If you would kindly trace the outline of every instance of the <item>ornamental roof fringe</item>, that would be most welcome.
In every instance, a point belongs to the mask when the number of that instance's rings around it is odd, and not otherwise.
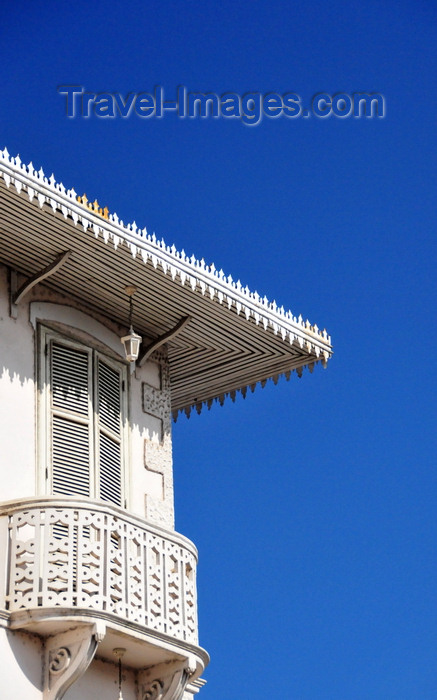
[[[139,228],[136,223],[125,224],[117,215],[99,207],[97,202],[90,204],[85,196],[80,197],[73,188],[68,189],[61,183],[57,183],[53,174],[48,178],[41,167],[38,172],[31,162],[27,165],[23,163],[18,155],[13,158],[5,147],[0,153],[0,175],[9,189],[11,183],[18,193],[26,192],[30,202],[35,200],[41,209],[46,205],[50,206],[54,213],[60,212],[66,220],[70,218],[76,226],[80,224],[85,232],[92,232],[96,238],[101,237],[105,243],[111,242],[116,250],[123,242],[129,249],[134,259],[140,255],[146,265],[149,261],[155,269],[160,268],[175,281],[231,310],[260,326],[292,345],[297,345],[309,358],[298,367],[293,367],[290,371],[296,370],[301,377],[302,368],[307,365],[311,372],[315,363],[320,362],[325,367],[332,354],[331,339],[326,330],[321,330],[300,315],[296,317],[291,312],[244,286],[212,265],[207,265],[203,259],[199,260],[158,239],[154,233],[150,235],[145,228]],[[188,416],[192,406],[200,413],[203,402],[210,407],[210,399],[178,409],[176,413],[184,409]],[[213,397],[222,404],[227,394],[235,401],[235,390]],[[255,387],[256,382],[237,389],[245,396],[248,386]],[[279,373],[289,378],[289,371]],[[279,375],[270,376],[276,383]],[[259,380],[263,387],[267,380]]]

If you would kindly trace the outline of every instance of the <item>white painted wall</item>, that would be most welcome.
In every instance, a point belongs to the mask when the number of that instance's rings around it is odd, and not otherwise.
[[[0,627],[0,655],[1,663],[0,686],[0,694],[1,700],[42,700],[42,642],[38,637],[21,632],[11,632]]]
[[[34,361],[34,340],[33,333],[25,312],[15,320],[9,317],[9,305],[7,271],[4,267],[0,267],[0,442],[1,446],[0,461],[0,475],[2,486],[2,500],[8,500],[25,496],[32,496],[35,492],[35,404]]]
[[[106,661],[95,659],[90,665],[84,675],[75,682],[67,691],[64,696],[64,700],[117,700],[118,696],[118,667]],[[138,700],[136,690],[134,673],[127,669],[123,669],[122,676],[122,688],[123,700]]]
[[[10,632],[0,626],[0,656],[1,660],[0,691],[0,700],[42,700],[44,651],[43,642],[38,636],[18,631]],[[118,700],[118,669],[117,665],[108,661],[95,658],[86,671],[64,694],[64,700]],[[127,668],[123,668],[122,675],[122,686],[123,700],[138,700],[136,680],[134,672]],[[184,700],[193,700],[193,693],[197,696],[197,689],[193,688],[184,692]]]
[[[37,285],[19,306],[17,320],[9,316],[9,298],[7,269],[0,265],[0,443],[2,447],[0,459],[0,477],[2,481],[2,501],[34,495],[42,490],[44,479],[38,478],[36,395],[36,330],[38,322],[71,334],[78,340],[97,347],[122,360],[123,348],[119,338],[126,331],[104,317],[99,316],[73,300],[53,292],[41,285]],[[128,510],[138,515],[169,529],[174,527],[169,374],[165,351],[159,349],[145,365],[129,375],[129,463]]]
[[[90,665],[84,675],[73,684],[67,691],[64,696],[64,700],[117,700],[118,696],[118,667],[115,665],[103,660],[95,659]],[[123,667],[122,676],[122,690],[123,700],[139,700],[139,697],[135,680],[135,674],[129,669]],[[197,697],[198,689],[190,686],[184,693],[183,700],[192,700]]]
[[[44,479],[40,479],[37,452],[37,327],[39,322],[60,332],[69,333],[77,339],[123,360],[120,338],[126,330],[74,301],[39,284],[19,306],[17,320],[9,316],[9,294],[7,269],[0,265],[0,477],[2,485],[2,502],[40,494]],[[129,469],[130,479],[127,510],[169,529],[174,528],[169,369],[165,349],[160,348],[144,366],[129,374]],[[0,654],[2,670],[0,681],[0,700],[41,700],[43,679],[43,642],[39,637],[18,631],[10,632],[0,625]],[[117,665],[95,659],[83,676],[65,693],[65,700],[94,700],[98,698],[117,698]],[[7,523],[5,517],[0,524],[0,597],[4,596],[4,587],[6,555]],[[134,673],[126,669],[124,673],[123,700],[137,700]],[[193,698],[189,691],[184,698]]]

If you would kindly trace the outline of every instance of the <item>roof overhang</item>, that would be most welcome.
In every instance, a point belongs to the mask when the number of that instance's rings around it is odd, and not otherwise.
[[[57,183],[53,175],[48,179],[41,170],[37,173],[31,164],[25,166],[19,158],[10,157],[6,149],[0,152],[0,215],[1,259],[6,265],[27,276],[33,275],[51,263],[62,251],[71,250],[70,258],[43,283],[56,291],[72,296],[121,325],[127,324],[127,300],[124,289],[127,284],[136,284],[134,327],[149,343],[174,328],[184,315],[192,317],[179,333],[168,342],[173,412],[201,407],[217,398],[222,402],[227,394],[234,398],[237,391],[247,392],[247,388],[284,374],[288,378],[294,369],[300,374],[304,367],[311,369],[317,361],[325,365],[332,353],[330,338],[327,333],[244,287],[214,268],[181,252],[139,229],[136,224],[124,225],[115,214],[108,215],[96,206],[79,202],[76,192]]]

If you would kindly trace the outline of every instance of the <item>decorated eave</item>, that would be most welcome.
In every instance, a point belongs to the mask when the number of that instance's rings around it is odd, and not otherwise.
[[[53,290],[70,295],[123,326],[127,324],[127,300],[124,289],[128,283],[136,285],[134,316],[134,327],[143,337],[143,345],[151,347],[155,341],[179,326],[179,330],[167,343],[172,391],[172,410],[175,418],[180,410],[189,414],[194,406],[197,411],[217,400],[222,404],[228,395],[234,400],[238,391],[245,397],[247,391],[283,375],[288,379],[294,370],[300,376],[306,366],[311,372],[317,362],[325,365],[332,353],[330,338],[326,332],[245,287],[214,267],[158,240],[134,223],[125,225],[115,213],[111,214],[55,180],[54,176],[47,178],[42,169],[37,172],[31,163],[24,165],[18,156],[14,158],[4,149],[0,154],[0,258],[3,263],[27,277],[37,274],[67,251],[65,262],[43,283]]]

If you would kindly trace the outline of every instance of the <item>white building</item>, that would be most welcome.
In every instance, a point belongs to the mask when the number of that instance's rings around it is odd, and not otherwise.
[[[208,406],[256,385],[328,360],[331,350],[329,335],[244,288],[203,262],[190,258],[103,210],[17,158],[11,158],[5,149],[0,155],[0,433],[1,440],[0,567],[0,654],[2,665],[0,696],[2,700],[115,700],[118,692],[118,657],[122,665],[123,700],[192,700],[203,684],[200,676],[209,659],[198,643],[196,597],[196,547],[174,529],[171,430],[171,416]],[[133,329],[143,337],[137,362],[128,362],[120,338],[128,335],[129,299],[126,287],[137,287],[133,299]]]

